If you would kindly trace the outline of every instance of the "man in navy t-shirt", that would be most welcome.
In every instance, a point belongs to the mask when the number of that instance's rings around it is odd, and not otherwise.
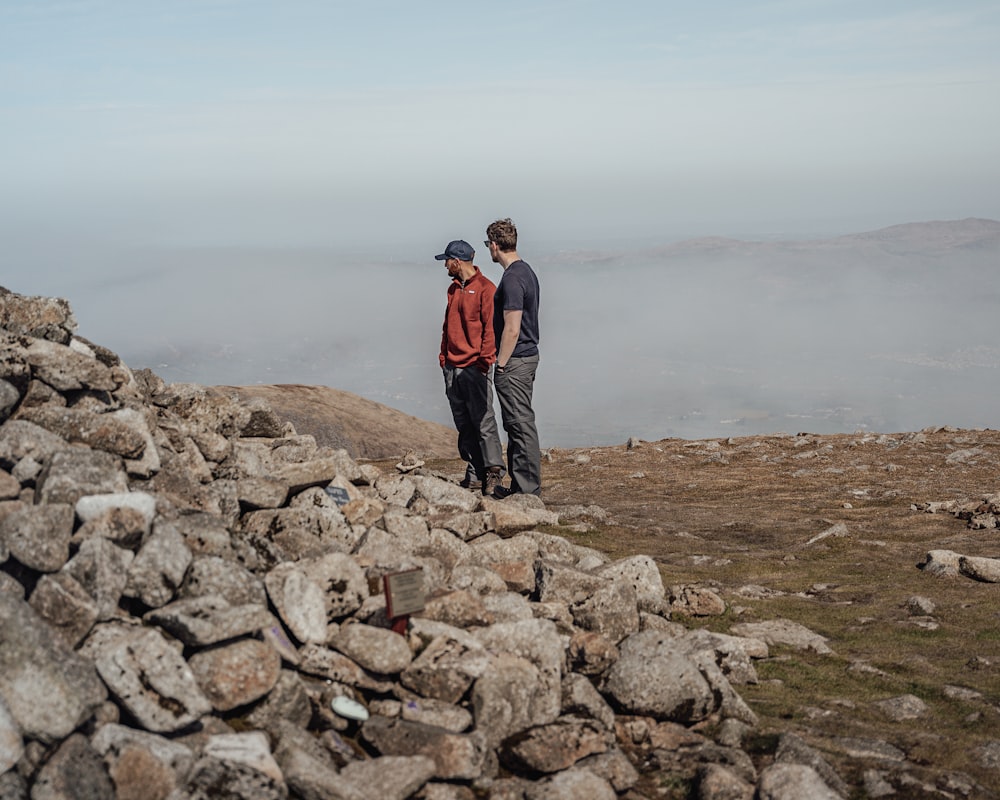
[[[534,271],[516,252],[517,231],[513,222],[508,218],[493,222],[487,229],[487,242],[492,260],[505,269],[494,296],[494,331],[498,347],[494,382],[501,409],[503,426],[508,436],[507,454],[508,470],[511,477],[510,493],[541,494],[541,466],[540,447],[532,404],[532,391],[539,358],[539,283]]]

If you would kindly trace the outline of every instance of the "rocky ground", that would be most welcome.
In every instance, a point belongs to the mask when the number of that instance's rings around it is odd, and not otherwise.
[[[759,763],[768,761],[781,734],[793,732],[821,751],[856,796],[975,797],[1000,784],[1000,574],[977,571],[975,557],[1000,558],[1000,533],[984,499],[1000,491],[1000,432],[938,428],[912,433],[795,434],[695,441],[673,439],[609,447],[547,450],[544,466],[544,499],[549,508],[595,504],[594,528],[583,525],[573,539],[617,558],[642,552],[655,558],[666,585],[713,589],[726,604],[684,624],[728,632],[747,631],[754,624],[781,619],[798,623],[819,636],[815,639],[775,638],[769,658],[756,663],[759,681],[740,690],[761,721],[754,733]],[[459,462],[434,462],[439,468],[457,470]]]
[[[148,370],[133,371],[113,353],[80,337],[67,302],[0,293],[0,799],[79,797],[394,800],[548,800],[669,798],[791,800],[857,797],[995,798],[1000,757],[995,536],[1000,497],[990,493],[999,443],[994,432],[941,430],[895,435],[757,437],[739,440],[631,442],[620,447],[547,451],[544,498],[488,499],[457,486],[461,464],[416,452],[375,464],[319,442],[307,414],[292,424],[259,400],[191,384],[166,384]],[[426,598],[408,619],[391,619],[384,578],[416,569]],[[381,441],[406,443],[412,424],[380,430]]]

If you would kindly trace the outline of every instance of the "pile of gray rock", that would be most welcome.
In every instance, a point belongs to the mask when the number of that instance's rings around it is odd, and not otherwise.
[[[847,791],[838,777],[805,743],[789,740],[759,773],[742,744],[757,720],[733,686],[757,681],[753,660],[768,655],[764,639],[691,629],[668,618],[684,591],[666,591],[654,561],[644,555],[616,561],[537,528],[560,522],[535,499],[491,501],[421,469],[386,474],[299,434],[262,404],[247,404],[191,383],[166,385],[149,371],[131,371],[114,353],[76,336],[74,315],[66,301],[0,293],[0,798],[374,798],[643,798],[667,780],[687,781],[702,798],[834,798]],[[386,574],[420,569],[427,602],[407,620],[390,620],[382,587]]]
[[[982,582],[1000,583],[1000,558],[964,555],[950,550],[932,550],[926,554],[925,561],[917,566],[929,574],[945,577],[961,576]],[[991,494],[975,500],[932,501],[913,505],[912,510],[928,513],[947,513],[967,522],[967,528],[974,530],[992,530],[1000,527],[1000,494]]]
[[[988,530],[1000,527],[1000,494],[991,494],[972,500],[933,501],[913,505],[911,509],[928,513],[937,513],[946,512],[967,522],[967,527],[973,530]]]

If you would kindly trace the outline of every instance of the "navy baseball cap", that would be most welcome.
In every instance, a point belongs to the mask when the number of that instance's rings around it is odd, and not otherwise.
[[[452,258],[467,262],[472,262],[474,255],[474,249],[469,243],[463,240],[452,240],[446,247],[444,253],[435,256],[435,259],[441,261]]]

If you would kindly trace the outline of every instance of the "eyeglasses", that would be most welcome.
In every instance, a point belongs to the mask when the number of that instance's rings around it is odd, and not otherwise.
[[[486,240],[485,239],[484,244],[487,248],[491,245],[491,241],[490,240]]]

